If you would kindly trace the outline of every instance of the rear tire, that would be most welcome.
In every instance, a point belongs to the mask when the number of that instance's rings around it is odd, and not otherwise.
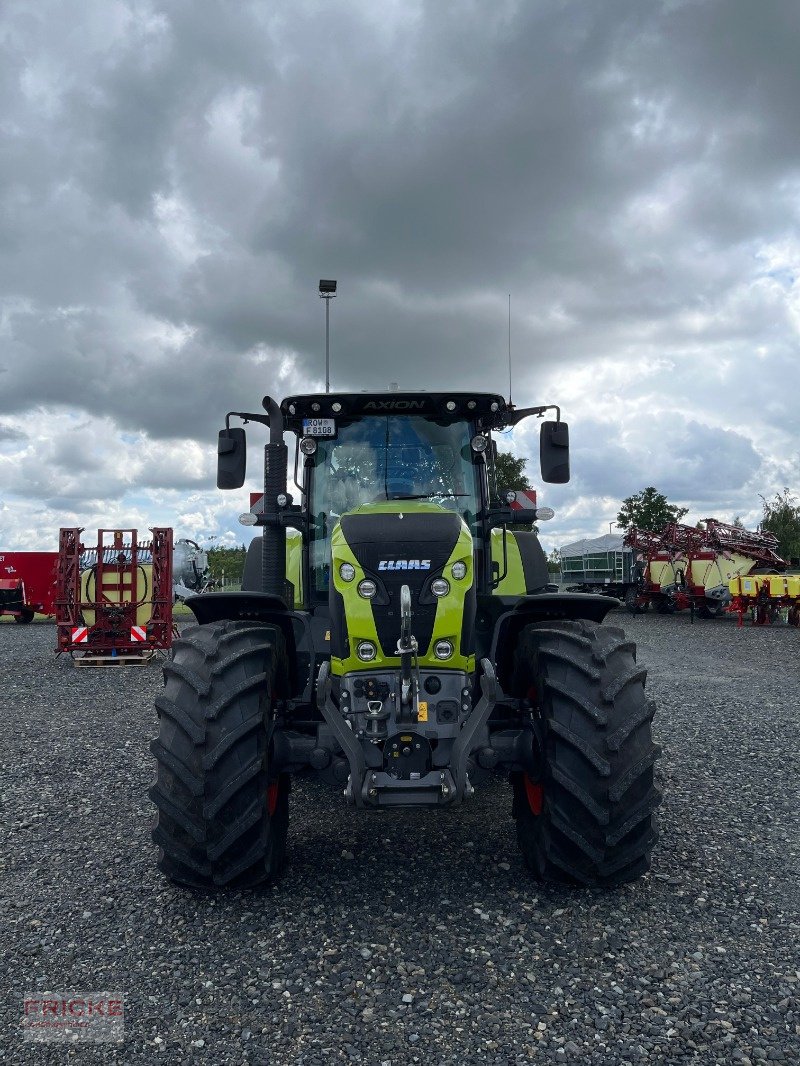
[[[156,780],[149,793],[158,810],[153,823],[152,838],[159,847],[159,868],[175,883],[201,889],[244,888],[265,884],[277,878],[284,860],[288,823],[289,776],[270,775],[270,736],[277,702],[286,694],[287,664],[283,636],[278,628],[246,622],[221,621],[187,628],[174,642],[173,657],[164,666],[165,689],[155,700],[160,722],[159,738],[150,745],[157,762]]]
[[[28,624],[32,622],[34,618],[34,611],[27,609],[22,609],[19,614],[15,615],[14,619],[17,624]]]
[[[630,586],[625,590],[624,601],[625,606],[630,613],[635,615],[642,612],[642,608],[639,604],[639,598],[638,593],[635,587]]]
[[[662,798],[654,785],[653,766],[660,752],[651,739],[651,723],[656,706],[644,697],[645,670],[637,668],[634,645],[626,640],[622,629],[586,621],[560,621],[525,626],[515,654],[514,693],[529,698],[544,748],[542,770],[538,781],[517,773],[514,782],[514,811],[519,845],[528,868],[541,880],[605,887],[635,880],[649,869],[652,849],[657,839],[653,814]]]
[[[724,605],[716,601],[710,602],[707,600],[699,606],[698,613],[701,618],[708,619],[713,619],[722,615],[724,609]]]

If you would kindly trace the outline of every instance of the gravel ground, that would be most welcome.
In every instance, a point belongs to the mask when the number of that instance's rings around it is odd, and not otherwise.
[[[665,793],[654,872],[635,885],[603,894],[539,886],[530,880],[517,854],[507,785],[499,782],[459,811],[363,814],[346,809],[339,794],[312,783],[299,783],[292,793],[289,865],[281,884],[265,892],[205,898],[171,888],[158,874],[149,837],[151,760],[147,746],[156,729],[152,704],[161,670],[82,671],[52,656],[52,626],[3,627],[0,636],[3,731],[0,795],[4,846],[0,852],[0,960],[6,985],[0,1053],[7,1062],[105,1062],[451,1064],[476,1063],[741,1063],[800,1062],[800,846],[797,815],[800,768],[800,632],[781,628],[737,630],[731,619],[706,622],[649,615],[622,619],[650,670],[649,690],[660,706],[654,727],[665,752],[658,771]],[[25,991],[90,992],[105,989],[125,994],[126,1038],[122,1045],[60,1047],[24,1044],[18,1027]]]

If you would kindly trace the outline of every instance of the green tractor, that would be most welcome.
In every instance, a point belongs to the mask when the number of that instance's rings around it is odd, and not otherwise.
[[[218,488],[237,489],[245,483],[246,430],[231,426],[231,417],[266,425],[263,509],[241,519],[263,527],[247,553],[242,591],[205,594],[186,599],[199,624],[184,629],[164,670],[165,687],[156,699],[161,731],[152,745],[158,773],[150,794],[157,808],[153,831],[162,872],[177,883],[205,890],[267,884],[279,874],[286,850],[291,775],[315,773],[344,794],[344,803],[360,808],[445,807],[464,803],[495,773],[511,781],[518,840],[525,863],[539,880],[606,887],[633,880],[648,870],[656,834],[653,822],[660,796],[654,785],[653,703],[645,698],[645,674],[622,630],[602,623],[617,601],[598,595],[562,593],[549,582],[545,556],[531,523],[551,516],[547,509],[524,505],[495,482],[493,432],[556,411],[540,428],[541,478],[548,483],[569,481],[569,430],[554,407],[517,409],[498,395],[473,393],[369,392],[263,398],[264,413],[230,412],[218,439]],[[295,436],[293,481],[297,502],[288,491],[287,431]]]

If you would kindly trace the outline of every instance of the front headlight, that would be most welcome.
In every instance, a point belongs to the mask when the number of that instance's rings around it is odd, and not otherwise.
[[[357,586],[359,594],[364,598],[369,599],[373,598],[376,594],[377,588],[375,581],[368,579],[363,579]]]
[[[467,573],[467,567],[465,563],[461,561],[458,561],[452,564],[451,571],[452,577],[457,580],[463,580]]]
[[[343,562],[339,568],[339,574],[342,580],[346,582],[349,582],[353,580],[355,576],[355,569],[353,565],[347,562]]]
[[[453,653],[453,646],[451,642],[447,640],[438,640],[434,646],[434,655],[437,659],[444,660],[449,659]]]
[[[450,590],[449,582],[444,577],[440,577],[434,579],[431,583],[431,592],[437,597],[442,597],[448,594]]]
[[[369,641],[361,641],[357,647],[357,655],[360,660],[364,662],[370,662],[375,659],[377,652],[375,644]]]

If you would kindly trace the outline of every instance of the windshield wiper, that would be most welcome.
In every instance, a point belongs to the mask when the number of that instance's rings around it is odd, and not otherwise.
[[[393,494],[386,499],[403,500],[407,500],[430,499],[440,497],[465,497],[469,495],[468,493],[437,492],[409,495],[401,495]]]

